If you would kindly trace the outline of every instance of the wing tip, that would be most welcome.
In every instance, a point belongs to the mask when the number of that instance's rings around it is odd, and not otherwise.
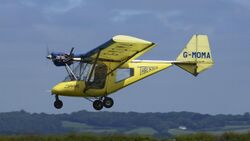
[[[129,42],[133,43],[146,44],[151,44],[154,43],[146,40],[131,36],[127,35],[116,35],[111,39],[115,42]]]

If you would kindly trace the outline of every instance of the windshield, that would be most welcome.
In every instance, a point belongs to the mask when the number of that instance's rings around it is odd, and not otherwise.
[[[74,67],[71,67],[72,71],[76,77],[78,81],[79,80],[87,80],[88,77],[91,70],[93,66],[93,64],[78,62],[80,63],[77,63],[76,67],[72,66]],[[70,73],[69,74],[64,80],[65,81],[69,81],[74,80],[74,76]]]

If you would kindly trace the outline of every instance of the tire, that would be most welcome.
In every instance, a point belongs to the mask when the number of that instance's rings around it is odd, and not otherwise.
[[[102,109],[104,105],[103,105],[102,101],[98,100],[95,100],[93,103],[93,107],[94,109],[99,111],[100,110]]]
[[[114,102],[112,98],[106,97],[105,98],[103,101],[103,106],[106,108],[111,108],[113,106]]]
[[[60,100],[56,100],[54,103],[54,107],[57,109],[61,109],[63,106],[63,102]]]

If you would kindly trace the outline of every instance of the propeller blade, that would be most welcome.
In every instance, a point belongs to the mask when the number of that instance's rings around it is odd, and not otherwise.
[[[74,47],[72,47],[69,55],[71,55],[69,56],[73,55]]]
[[[47,55],[51,54],[50,53],[49,48],[47,43],[46,46]]]
[[[46,58],[50,60],[52,59],[52,56],[49,49],[48,44],[46,44],[46,51],[47,53]]]

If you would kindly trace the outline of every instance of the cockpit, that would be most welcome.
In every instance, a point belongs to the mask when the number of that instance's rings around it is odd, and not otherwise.
[[[87,86],[91,86],[91,88],[101,89],[105,87],[105,84],[107,72],[107,68],[106,64],[102,63],[96,63],[95,65],[91,63],[78,62],[78,63],[73,64],[77,66],[73,67],[75,66],[68,67],[70,66],[66,66],[66,69],[69,75],[63,80],[66,81],[83,81],[85,82]]]

